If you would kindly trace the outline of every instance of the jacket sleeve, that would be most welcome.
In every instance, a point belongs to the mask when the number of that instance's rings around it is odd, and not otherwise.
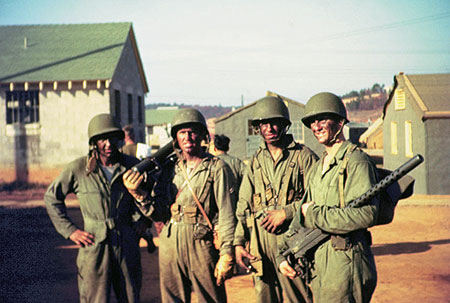
[[[235,228],[235,209],[232,201],[230,189],[233,176],[230,168],[222,160],[218,160],[216,166],[217,164],[214,174],[214,183],[213,187],[215,199],[218,209],[218,218],[219,234],[221,242],[220,255],[228,254],[233,255],[234,251],[233,246],[233,240]]]
[[[76,192],[77,184],[76,178],[71,164],[67,168],[66,167],[54,182],[49,187],[44,196],[44,200],[48,214],[58,233],[59,233],[64,237],[68,239],[73,232],[78,229],[68,216],[65,203],[65,199],[68,194]]]
[[[314,205],[308,208],[305,220],[305,226],[311,228],[319,228],[327,232],[337,234],[344,234],[356,230],[370,227],[375,224],[378,214],[379,202],[377,198],[373,198],[372,200],[360,207],[342,208],[333,208],[323,205]],[[344,189],[345,205],[362,195],[374,185],[376,184],[376,169],[373,164],[369,161],[358,160],[354,161],[350,160],[347,169],[347,175]]]
[[[236,214],[237,222],[234,237],[234,246],[245,246],[246,242],[248,242],[250,237],[248,227],[246,223],[247,216],[249,216],[251,212],[251,208],[252,196],[254,191],[253,178],[253,174],[249,166],[245,166],[241,184],[239,192],[239,198],[237,204],[236,210]]]
[[[167,221],[170,216],[169,204],[174,200],[171,196],[173,194],[171,189],[172,187],[172,178],[168,176],[170,176],[173,170],[173,166],[169,166],[163,168],[162,172],[156,178],[156,182],[149,182],[146,187],[149,192],[150,192],[146,199],[142,201],[136,201],[136,205],[141,213],[146,217],[151,219],[157,222],[163,222]]]
[[[318,158],[316,154],[311,150],[304,145],[299,156],[300,169],[304,175],[298,180],[299,183],[298,188],[298,192],[296,193],[296,197],[293,203],[286,205],[284,209],[286,214],[286,219],[291,221],[296,214],[297,214],[299,209],[301,205],[300,201],[304,195],[307,184],[307,179],[309,175],[314,164],[317,162]]]
[[[282,234],[281,238],[278,242],[278,253],[276,257],[277,268],[278,268],[282,261],[286,260],[286,259],[283,255],[283,253],[289,249],[288,242],[288,235],[292,235],[302,227],[301,224],[300,218],[301,218],[300,208],[299,208],[294,216],[294,217],[290,224],[288,231]],[[306,192],[302,199],[298,202],[300,206],[306,199],[307,201],[308,192]]]

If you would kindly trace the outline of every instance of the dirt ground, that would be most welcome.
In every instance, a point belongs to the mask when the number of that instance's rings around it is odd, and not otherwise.
[[[401,303],[405,302],[450,302],[450,196],[422,196],[399,202],[394,222],[388,225],[371,228],[374,243],[373,247],[378,271],[378,284],[372,302],[376,303],[393,302]],[[76,247],[56,233],[47,215],[41,200],[27,200],[35,196],[16,197],[0,193],[0,269],[0,302],[78,302],[75,261],[77,252]],[[143,285],[141,296],[143,303],[160,302],[157,253],[148,254],[143,240],[141,250],[143,270]],[[226,283],[229,302],[255,302],[251,277],[247,275],[234,277]],[[77,224],[81,224],[81,219],[76,200],[68,201],[69,214]]]

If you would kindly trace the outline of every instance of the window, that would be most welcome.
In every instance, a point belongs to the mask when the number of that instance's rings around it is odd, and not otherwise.
[[[397,123],[395,122],[391,122],[391,154],[395,154],[394,155],[398,154],[397,133]]]
[[[252,125],[252,120],[248,120],[247,128],[248,130],[248,136],[253,136],[258,135],[257,131],[255,129]]]
[[[144,107],[143,101],[141,96],[138,96],[138,121],[139,123],[143,123],[144,121],[144,115],[142,109],[143,111]]]
[[[304,143],[304,127],[303,123],[300,122],[302,121],[292,121],[292,124],[288,132],[288,133],[293,135],[295,141],[300,143]]]
[[[121,121],[121,97],[120,92],[119,90],[115,90],[114,93],[115,103],[115,107],[114,116],[118,123],[122,122]]]
[[[128,101],[127,99],[128,103],[128,123],[133,123],[133,109],[132,94],[128,94]]]
[[[405,94],[403,90],[402,89],[398,89],[395,91],[394,100],[394,106],[395,110],[404,110],[406,106],[405,101]]]
[[[413,157],[412,140],[412,122],[410,121],[405,121],[405,155],[408,157]]]
[[[6,91],[6,123],[9,124],[19,123],[26,124],[32,123],[39,122],[39,90],[33,90],[31,91]]]

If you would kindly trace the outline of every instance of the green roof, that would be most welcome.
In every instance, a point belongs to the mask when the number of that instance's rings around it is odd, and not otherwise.
[[[148,109],[145,111],[146,123],[148,125],[163,125],[167,124],[172,123],[174,117],[179,110],[176,106],[175,108],[165,109]]]
[[[112,78],[124,46],[131,29],[131,23],[105,23],[101,24],[80,24],[46,25],[0,26],[0,82],[25,82],[83,80],[100,80]]]

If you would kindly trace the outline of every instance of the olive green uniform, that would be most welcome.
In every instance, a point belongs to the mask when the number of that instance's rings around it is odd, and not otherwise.
[[[370,234],[366,229],[375,224],[378,212],[378,200],[374,199],[366,205],[356,208],[339,208],[340,204],[338,180],[339,171],[345,156],[352,144],[346,140],[340,148],[326,170],[322,173],[323,158],[315,165],[310,177],[304,202],[312,201],[316,203],[308,208],[303,225],[309,228],[319,228],[324,231],[347,239],[351,246],[337,251],[333,246],[334,240],[329,240],[319,246],[314,254],[315,263],[312,272],[311,286],[315,302],[369,302],[376,286],[377,277],[374,259],[370,247],[371,243]],[[357,148],[351,154],[345,171],[344,196],[345,205],[366,192],[376,183],[376,167],[366,154]],[[299,213],[289,229],[297,230],[300,226]],[[280,253],[286,250],[286,243],[280,243]],[[278,263],[282,261],[283,257],[279,256]]]
[[[107,180],[101,168],[97,167],[88,177],[86,173],[86,157],[82,157],[70,163],[50,186],[45,194],[44,199],[48,213],[57,231],[67,239],[77,228],[67,215],[65,201],[66,196],[71,193],[75,193],[79,201],[84,224],[83,230],[96,236],[93,245],[79,249],[77,260],[78,272],[78,282],[81,302],[109,302],[109,300],[112,285],[119,302],[139,302],[142,275],[137,233],[132,229],[132,222],[141,216],[135,206],[134,200],[122,183],[122,174],[138,161],[134,158],[124,155],[115,167],[111,182]]]
[[[208,154],[190,174],[190,182],[207,215],[213,225],[218,225],[221,242],[220,251],[216,249],[213,242],[213,234],[199,210],[191,192],[186,184],[179,161],[173,166],[163,168],[150,197],[144,201],[140,203],[140,209],[146,216],[150,216],[156,221],[162,220],[166,223],[160,234],[159,263],[162,302],[190,302],[192,289],[196,294],[200,302],[226,302],[226,294],[224,285],[217,287],[214,272],[215,267],[220,255],[226,254],[233,255],[233,248],[232,244],[235,225],[234,207],[231,200],[230,189],[230,183],[233,182],[231,170],[222,160],[215,158]]]
[[[238,158],[227,154],[221,154],[216,157],[224,161],[230,168],[233,174],[234,180],[231,191],[232,191],[232,200],[236,203],[238,198],[239,190],[242,179],[245,169],[246,166],[244,162]]]
[[[317,159],[316,155],[307,147],[294,142],[292,136],[287,134],[282,156],[275,162],[272,157],[264,142],[256,153],[244,175],[240,190],[236,214],[238,221],[235,232],[234,245],[246,246],[246,242],[250,242],[250,254],[262,260],[262,273],[258,272],[254,279],[255,288],[258,302],[302,302],[302,296],[299,290],[304,287],[302,281],[298,278],[292,280],[284,276],[276,268],[277,244],[281,239],[280,233],[285,232],[299,207],[299,202],[304,193],[304,188],[306,176]],[[259,225],[264,217],[263,212],[272,209],[284,209],[287,217],[282,229],[275,234],[269,232]],[[258,165],[262,169],[257,169]],[[290,174],[289,166],[292,170]]]

